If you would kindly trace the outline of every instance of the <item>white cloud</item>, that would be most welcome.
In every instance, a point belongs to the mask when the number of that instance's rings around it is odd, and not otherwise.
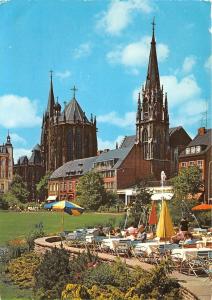
[[[78,59],[82,57],[86,57],[90,55],[92,50],[92,46],[91,43],[87,42],[89,43],[84,43],[80,45],[77,49],[74,50],[74,58]]]
[[[68,70],[66,70],[62,72],[56,72],[55,75],[57,77],[61,80],[63,80],[70,77],[71,76],[71,72]]]
[[[29,157],[28,158],[31,156],[32,152],[32,150],[31,149],[19,148],[14,148],[13,152],[14,162],[15,163],[17,163],[18,158],[25,155]]]
[[[210,71],[212,70],[212,55],[210,55],[206,61],[204,65],[204,67]]]
[[[135,116],[136,116],[135,112],[127,112],[123,117],[119,117],[116,112],[115,113],[114,111],[107,114],[98,116],[97,118],[97,122],[100,123],[107,123],[118,126],[118,127],[125,128],[134,128],[135,126]]]
[[[193,126],[199,124],[202,118],[202,114],[206,108],[206,100],[202,98],[201,94],[201,90],[194,76],[191,73],[191,75],[183,77],[179,79],[175,76],[161,76],[161,82],[164,86],[164,91],[167,92],[168,98],[170,117],[171,126],[180,126],[178,125],[187,126]]]
[[[11,1],[12,0],[0,0],[0,5],[5,4]]]
[[[0,96],[0,125],[1,125],[6,128],[25,127],[33,127],[41,124],[41,119],[37,114],[37,105],[35,101],[33,101],[26,97],[23,97],[10,94],[12,95],[6,95]]]
[[[11,141],[13,143],[15,143],[13,142],[18,143],[23,145],[26,145],[26,140],[22,137],[15,133],[10,133]]]
[[[168,102],[170,107],[178,106],[183,103],[189,100],[198,99],[199,99],[201,92],[201,90],[194,76],[192,75],[188,75],[190,76],[186,76],[179,80],[176,76],[161,76],[160,81],[161,79],[161,84],[165,85],[164,86],[164,91],[167,92],[168,96]]]
[[[130,0],[126,1],[114,0],[110,2],[110,4],[108,10],[102,13],[100,18],[97,23],[97,28],[103,30],[107,33],[113,35],[117,35],[131,23],[133,18],[133,14],[136,12],[143,13],[149,13],[153,10],[152,6],[148,0]]]
[[[102,140],[99,136],[98,139],[98,148],[99,150],[110,149],[115,149],[116,145],[116,143],[118,143],[118,147],[122,141],[124,137],[125,136],[120,135],[122,136],[119,136],[114,140],[113,141],[109,140]]]
[[[185,73],[187,73],[191,72],[196,63],[196,57],[192,55],[190,56],[189,56],[185,58],[183,63],[182,70]]]
[[[107,60],[111,63],[118,64],[122,64],[125,66],[129,67],[133,67],[144,66],[148,60],[150,50],[151,38],[150,36],[144,36],[140,41],[133,43],[127,45],[123,47],[119,46],[115,49],[107,54]],[[159,61],[161,62],[165,60],[168,56],[169,54],[169,49],[167,45],[165,44],[159,43],[157,46],[157,56]]]

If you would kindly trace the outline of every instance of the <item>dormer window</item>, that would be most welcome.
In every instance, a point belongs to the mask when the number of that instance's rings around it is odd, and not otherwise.
[[[186,148],[186,154],[190,154],[190,148]]]
[[[201,151],[201,146],[196,146],[196,153],[200,153]]]
[[[191,154],[194,154],[195,152],[195,147],[191,147]]]

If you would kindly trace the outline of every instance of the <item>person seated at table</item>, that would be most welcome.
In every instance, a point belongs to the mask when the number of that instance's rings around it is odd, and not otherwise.
[[[180,231],[184,232],[188,232],[188,220],[187,222],[186,218],[183,217],[180,222]]]
[[[189,244],[187,245],[195,244],[197,240],[197,239],[194,238],[192,234],[188,232],[189,233],[185,234],[185,239],[184,244]]]
[[[140,225],[142,226],[139,226],[136,238],[140,240],[142,241],[140,242],[145,242],[147,240],[147,236],[146,229],[144,224]]]
[[[132,236],[136,237],[137,233],[137,229],[138,228],[134,227],[134,223],[131,223],[130,227],[127,228],[126,232],[126,236]]]
[[[103,230],[103,228],[104,227],[100,226],[98,228],[98,236],[106,236],[106,235]]]
[[[116,236],[114,237],[121,237],[119,238],[123,237],[121,233],[121,232],[120,228],[116,228],[115,231],[114,235]]]
[[[171,242],[177,244],[179,244],[180,241],[184,241],[185,237],[183,232],[181,231],[180,230],[177,234],[171,237]]]

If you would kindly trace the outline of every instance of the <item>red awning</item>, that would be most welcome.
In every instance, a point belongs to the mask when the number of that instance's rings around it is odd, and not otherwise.
[[[212,205],[203,203],[201,204],[196,206],[192,208],[192,211],[205,210],[212,210]]]

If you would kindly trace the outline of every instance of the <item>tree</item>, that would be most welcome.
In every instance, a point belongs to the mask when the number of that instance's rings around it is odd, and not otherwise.
[[[194,216],[191,212],[191,208],[196,205],[197,201],[198,200],[192,199],[193,196],[200,191],[203,186],[203,184],[201,178],[201,173],[200,169],[196,166],[191,166],[193,167],[185,168],[181,169],[178,176],[174,177],[171,181],[173,186],[174,192],[174,196],[170,204],[170,208],[174,223],[177,224],[180,220],[183,214],[188,220],[192,221],[194,220]],[[188,200],[188,195],[192,196],[190,200]]]
[[[48,190],[48,181],[50,177],[51,173],[50,172],[48,173],[44,176],[41,179],[37,185],[36,183],[36,187],[37,197],[41,200],[45,200],[46,196],[47,198]]]
[[[200,191],[200,190],[203,186],[203,183],[201,179],[201,170],[196,166],[192,166],[190,167],[181,169],[178,176],[174,177],[171,181],[172,182],[175,195],[175,197],[182,200],[183,199],[187,199],[188,195],[191,194],[192,196]]]
[[[23,181],[22,177],[18,175],[15,175],[7,193],[6,192],[3,196],[3,199],[4,203],[8,203],[8,206],[12,206],[13,207],[17,206],[18,207],[24,203],[28,202],[29,192],[27,189],[26,185]]]
[[[151,199],[152,193],[147,187],[147,183],[148,182],[144,181],[136,185],[136,193],[135,200],[133,203],[131,209],[130,207],[130,212],[131,216],[130,221],[132,221],[136,224],[138,224],[141,218],[142,218],[143,223],[146,223],[150,207],[151,207]],[[132,219],[133,217],[133,221]]]
[[[80,205],[86,209],[91,210],[97,210],[100,206],[105,204],[106,202],[106,191],[104,187],[104,183],[102,178],[101,175],[95,172],[91,171],[86,174],[80,178],[78,183],[76,193],[77,191],[77,200],[79,204]]]

